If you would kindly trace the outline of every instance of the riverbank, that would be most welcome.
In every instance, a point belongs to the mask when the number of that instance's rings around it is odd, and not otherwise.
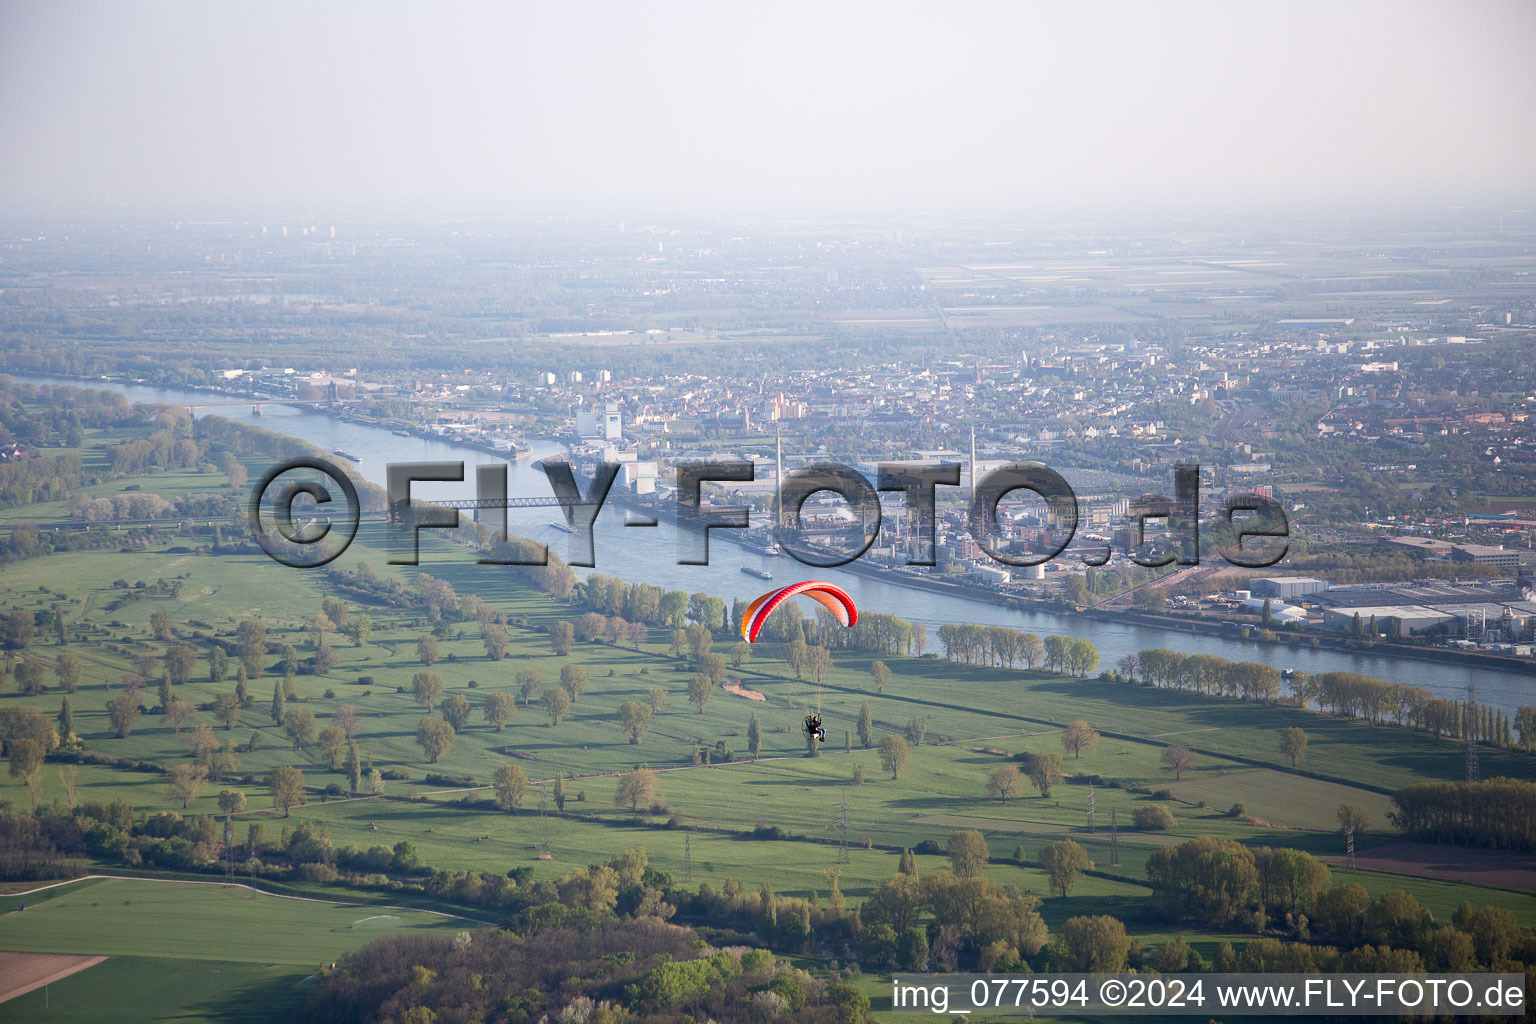
[[[1368,644],[1357,642],[1344,635],[1318,632],[1301,634],[1276,630],[1274,641],[1259,641],[1251,637],[1247,642],[1263,646],[1284,645],[1311,650],[1320,648],[1347,654],[1408,659],[1461,666],[1472,666],[1499,671],[1536,675],[1536,660],[1493,653],[1421,646],[1384,640]],[[1089,617],[1129,622],[1156,628],[1174,629],[1199,635],[1215,635],[1228,638],[1237,631],[1230,626],[1207,619],[1162,615],[1132,610],[1087,609],[1076,613]],[[1256,633],[1263,627],[1258,625],[1240,626]]]

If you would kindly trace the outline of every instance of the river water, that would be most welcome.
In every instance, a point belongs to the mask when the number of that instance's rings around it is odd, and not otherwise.
[[[836,583],[851,594],[861,609],[898,615],[928,623],[930,649],[937,649],[936,627],[945,623],[977,623],[1086,637],[1096,644],[1106,669],[1127,653],[1155,647],[1265,663],[1309,672],[1350,671],[1426,688],[1441,697],[1462,699],[1475,681],[1477,699],[1513,714],[1517,706],[1536,703],[1536,677],[1493,669],[1280,645],[1245,644],[1239,640],[1187,634],[1181,631],[1042,612],[1021,612],[966,598],[911,589],[836,569],[811,569],[787,557],[764,558],[713,535],[708,566],[677,565],[677,530],[664,520],[654,528],[624,528],[625,511],[609,502],[600,513],[594,533],[596,568],[577,573],[597,572],[672,589],[750,600],[771,586],[740,571],[747,564],[773,572],[778,585],[810,575]],[[345,421],[305,407],[268,404],[259,417],[244,403],[199,409],[196,414],[221,416],[297,437],[328,452],[339,449],[359,456],[361,476],[382,487],[388,462],[439,461],[465,462],[464,484],[426,483],[413,485],[413,496],[429,500],[474,497],[474,465],[497,461],[497,457],[446,441],[399,436],[385,429]],[[58,383],[109,389],[137,402],[190,405],[231,400],[208,392],[126,383],[17,375],[15,379],[38,384]],[[508,510],[509,532],[548,544],[565,557],[569,538],[549,524],[561,516],[554,507]],[[509,496],[550,496],[545,475],[530,467],[533,461],[563,451],[556,442],[536,441],[531,459],[509,463]]]

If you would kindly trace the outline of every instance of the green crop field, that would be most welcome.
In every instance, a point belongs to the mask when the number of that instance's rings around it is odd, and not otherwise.
[[[282,897],[222,884],[141,879],[88,879],[66,885],[56,896],[0,916],[0,948],[19,951],[109,955],[137,955],[272,964],[315,965],[363,945],[382,934],[410,931],[451,934],[473,924],[417,910],[389,910]]]
[[[67,978],[4,1003],[0,1013],[9,1024],[121,1024],[125,1021],[153,1020],[170,1024],[280,1024],[301,1006],[308,987],[317,977],[311,968],[296,968],[288,965],[132,956],[115,956]]]

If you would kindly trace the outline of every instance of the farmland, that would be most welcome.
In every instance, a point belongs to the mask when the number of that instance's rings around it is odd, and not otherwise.
[[[1443,922],[1463,903],[1503,905],[1524,925],[1536,923],[1536,894],[1437,871],[1430,878],[1370,852],[1395,840],[1390,792],[1408,782],[1459,779],[1465,749],[1413,730],[1099,677],[886,652],[889,679],[878,679],[871,652],[836,648],[817,677],[793,665],[789,644],[765,641],[742,654],[725,628],[689,649],[667,623],[618,636],[557,637],[585,612],[578,599],[556,600],[511,573],[485,572],[459,538],[423,534],[419,566],[390,566],[384,525],[368,521],[337,572],[296,572],[249,551],[217,550],[209,528],[147,530],[102,547],[18,559],[1,567],[0,617],[21,615],[42,626],[13,646],[0,710],[33,708],[69,727],[62,748],[38,771],[0,777],[0,797],[16,810],[127,809],[137,845],[72,848],[82,870],[232,874],[257,889],[143,879],[88,880],[0,903],[0,949],[110,957],[51,987],[83,1019],[108,1019],[111,1007],[91,1000],[88,978],[121,978],[128,997],[167,1003],[186,1020],[218,1019],[254,992],[274,1020],[299,1002],[309,969],[390,931],[450,936],[471,923],[423,914],[426,904],[479,921],[505,920],[504,906],[462,896],[495,885],[553,895],[612,858],[643,849],[651,879],[684,897],[759,888],[821,910],[833,893],[857,907],[897,873],[904,848],[922,878],[944,873],[952,834],[975,829],[987,844],[981,877],[1038,902],[1040,918],[1053,932],[1072,916],[1113,914],[1146,949],[1183,935],[1203,957],[1253,934],[1234,924],[1166,920],[1154,907],[1148,860],[1197,837],[1232,841],[1254,851],[1283,846],[1329,859],[1335,883],[1358,882],[1371,897],[1401,889]],[[1067,893],[1058,893],[1043,863],[1046,847],[1067,838],[1092,862]],[[690,687],[710,651],[733,656],[727,675],[765,698],[749,701],[716,686]],[[218,473],[187,470],[130,486],[233,495]],[[1529,776],[1530,757],[1492,746],[1482,753],[1484,775]],[[454,704],[468,711],[430,752],[419,729]],[[1339,806],[1358,807],[1357,869],[1346,865]],[[278,807],[268,777],[291,766],[303,772],[299,793]],[[357,777],[325,742],[345,722],[357,747]],[[1294,766],[1277,742],[1282,728],[1305,729],[1308,749]],[[529,780],[509,806],[491,785],[511,767]],[[651,769],[656,785],[639,799],[622,795],[628,772]],[[815,709],[828,736],[809,757],[801,722]],[[1062,778],[1035,786],[1028,768],[1059,756]],[[877,747],[889,735],[906,740],[900,765],[886,764]],[[34,991],[8,1005],[23,1021],[41,1014]],[[481,712],[490,695],[511,699],[503,725]],[[1162,827],[1140,827],[1137,815],[1155,806],[1172,813]],[[623,708],[651,708],[636,731],[620,729]],[[284,899],[255,890],[274,887],[347,905]],[[246,659],[242,629],[263,627],[256,656]],[[131,689],[138,713],[125,725],[113,717]],[[1079,749],[1065,743],[1072,722],[1094,731]],[[990,780],[1010,767],[1025,771],[999,793]],[[558,714],[542,697],[560,688],[571,700]],[[25,663],[33,663],[31,694],[18,692]],[[1188,748],[1188,760],[1171,769],[1169,747]],[[79,680],[64,685],[67,659],[78,659]]]

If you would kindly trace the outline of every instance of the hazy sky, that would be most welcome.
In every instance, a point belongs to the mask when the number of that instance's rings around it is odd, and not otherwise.
[[[1532,198],[1536,179],[1536,2],[1109,4],[583,4],[37,3],[0,0],[0,210],[113,206],[174,208],[355,203],[387,211],[480,203],[501,208],[714,205],[729,209],[987,203],[1014,206],[1204,200]]]

